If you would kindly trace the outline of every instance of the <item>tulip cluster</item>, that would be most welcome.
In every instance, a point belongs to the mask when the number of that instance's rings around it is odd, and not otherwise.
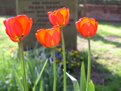
[[[35,34],[36,39],[37,39],[40,44],[47,48],[53,48],[57,46],[60,42],[61,40],[62,42],[63,58],[64,76],[64,87],[63,91],[66,91],[67,87],[66,86],[66,58],[64,38],[62,30],[62,26],[63,27],[67,26],[69,21],[70,15],[70,13],[69,8],[64,7],[53,11],[49,11],[48,13],[48,17],[51,24],[52,24],[52,28],[47,29],[45,28],[38,29],[36,33]],[[22,61],[23,75],[23,83],[24,91],[28,91],[27,82],[26,83],[27,78],[26,77],[25,64],[24,62],[22,42],[27,35],[29,34],[32,27],[32,18],[28,18],[28,16],[24,15],[18,15],[18,16],[6,19],[4,22],[4,24],[6,28],[6,32],[10,39],[14,42],[18,42],[20,51],[20,60]],[[88,39],[89,50],[88,53],[88,61],[87,74],[87,78],[85,84],[83,80],[85,79],[81,79],[81,82],[79,82],[83,85],[80,87],[81,91],[92,91],[90,90],[89,90],[91,86],[89,85],[92,84],[90,77],[91,73],[91,57],[90,42],[90,38],[94,36],[96,34],[98,25],[97,21],[93,18],[83,17],[85,18],[80,18],[75,24],[78,32],[79,32],[81,36],[87,39]],[[55,61],[53,62],[54,72],[53,91],[56,91],[56,63]],[[36,91],[36,87],[41,77],[43,71],[42,71],[38,79],[33,88],[33,91]],[[83,72],[82,74],[83,76],[81,77],[84,77],[85,71],[84,64],[82,63],[81,71]],[[56,60],[55,55],[55,53],[53,53],[53,59]],[[76,90],[74,91],[79,91],[77,90]],[[62,41],[61,39],[62,37]],[[45,69],[45,66],[44,67]],[[70,78],[70,75],[69,76]]]
[[[35,34],[38,41],[45,47],[53,47],[58,45],[60,41],[61,35],[60,37],[61,31],[60,27],[65,26],[68,24],[69,18],[69,9],[64,7],[65,8],[63,8],[53,11],[48,12],[48,14],[49,20],[53,27],[54,28],[46,29],[40,29],[35,33],[37,34]],[[44,33],[48,33],[49,34],[44,34]],[[52,37],[50,37],[50,36],[51,33],[51,36],[54,36]],[[46,43],[42,43],[45,41]],[[49,41],[52,43],[48,43]],[[53,41],[54,44],[52,44]],[[46,39],[49,38],[48,40]],[[39,31],[41,32],[38,32]]]

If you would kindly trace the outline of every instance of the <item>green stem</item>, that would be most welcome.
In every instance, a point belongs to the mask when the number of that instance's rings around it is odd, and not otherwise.
[[[63,60],[64,72],[64,87],[63,91],[66,91],[66,84],[67,86],[66,78],[67,80],[66,73],[66,59],[65,46],[64,36],[63,31],[61,31],[62,43],[62,47],[63,53],[62,51],[63,55]]]
[[[56,59],[55,54],[55,50],[53,48],[52,52],[53,62],[53,69],[54,73],[53,71],[54,78],[53,85],[53,91],[56,91],[56,79],[57,81],[56,72]]]
[[[91,74],[91,56],[90,43],[90,39],[88,37],[88,63],[87,74],[87,78],[86,91],[89,91],[89,85]]]
[[[35,83],[33,89],[33,91],[36,91],[36,87],[38,84],[40,80],[44,70],[47,64],[48,60],[46,60],[44,64],[44,66],[43,66],[38,78]]]
[[[26,76],[25,65],[24,58],[24,54],[23,45],[23,41],[20,41],[18,44],[19,48],[19,52],[21,64],[22,68],[23,78],[23,83],[24,91],[28,91],[27,81]]]

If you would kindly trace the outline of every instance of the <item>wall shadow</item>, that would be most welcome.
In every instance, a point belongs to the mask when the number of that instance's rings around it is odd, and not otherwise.
[[[91,39],[94,41],[101,41],[105,43],[105,44],[109,44],[114,45],[117,47],[121,47],[121,42],[113,41],[114,40],[109,40],[98,34],[93,38]],[[121,37],[117,37],[117,38],[121,38]]]
[[[121,91],[121,76],[118,75],[113,73],[109,70],[106,68],[107,67],[98,63],[94,60],[93,59],[92,68],[92,81],[93,79],[95,86],[96,84],[96,91]]]

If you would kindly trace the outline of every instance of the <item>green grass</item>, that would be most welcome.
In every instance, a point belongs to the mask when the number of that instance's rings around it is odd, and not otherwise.
[[[91,41],[91,47],[94,61],[93,62],[93,69],[95,73],[96,71],[96,76],[104,75],[103,76],[103,78],[99,79],[98,80],[96,84],[96,91],[121,91],[118,89],[121,89],[121,59],[121,23],[102,22],[100,22],[97,34]],[[13,67],[19,67],[18,61],[16,57],[17,57],[17,43],[12,42],[8,37],[5,32],[5,28],[3,24],[3,19],[4,21],[5,17],[0,17],[0,91],[10,91],[12,90],[8,90],[13,88],[11,87],[15,87],[16,88],[16,85],[13,85],[13,84],[16,84],[16,81],[14,76]],[[34,67],[31,65],[36,65],[41,64],[38,57],[40,56],[36,50],[36,54],[37,55],[39,56],[32,56],[33,58],[30,57],[30,58],[26,60],[31,60],[31,62],[30,66],[32,67],[31,70],[34,74]],[[36,75],[30,74],[31,81],[32,79],[33,83],[36,78]],[[99,84],[100,82],[100,80],[105,80],[100,84]],[[15,89],[11,91],[15,91],[17,90]],[[40,71],[39,66],[38,67],[39,71],[38,72]],[[34,61],[35,59],[39,61]],[[2,88],[4,87],[5,89],[3,90]],[[18,70],[20,71],[20,67]],[[36,71],[35,74],[37,74]],[[47,74],[46,74],[47,76],[49,75]],[[12,84],[12,86],[10,86],[11,84]],[[32,86],[32,84],[29,85]],[[5,88],[8,87],[10,88]],[[81,40],[80,42],[82,42]],[[31,76],[32,75],[32,78]],[[96,79],[97,81],[97,78]]]
[[[7,17],[0,17],[0,91],[8,91],[14,87],[15,88],[17,87],[15,87],[16,83],[15,82],[13,73],[14,73],[13,69],[14,65],[18,65],[16,64],[17,62],[17,60],[15,60],[16,56],[17,43],[14,43],[11,41],[10,40],[6,34],[5,32],[5,28],[3,22],[6,18]],[[13,91],[14,91],[17,89],[13,89]]]
[[[5,31],[5,28],[3,22],[6,18],[7,17],[0,17],[0,50],[1,48],[0,55],[1,53],[5,55],[9,55],[9,56],[15,51],[17,47],[17,43],[15,43],[11,41],[10,40],[7,35]]]
[[[98,34],[102,36],[109,36],[110,35],[115,36],[113,35],[118,36],[120,36],[121,38],[121,35],[118,35],[121,33],[120,28],[121,30],[121,23],[116,22],[118,23],[105,22],[104,24],[104,22],[100,22],[100,24],[98,28],[99,29],[97,33]]]
[[[91,42],[92,42],[92,51],[93,51],[92,53],[94,57],[97,60],[93,61],[96,62],[95,68],[97,73],[98,73],[102,74],[101,73],[105,74],[104,79],[103,78],[104,82],[103,85],[96,85],[97,90],[95,91],[120,91],[121,89],[121,60],[120,61],[121,57],[121,23],[116,23],[106,22],[108,23],[101,22],[99,25],[98,31],[96,36],[93,38]]]
[[[91,47],[93,58],[93,70],[92,74],[97,75],[92,79],[95,81],[96,87],[96,91],[120,91],[121,89],[121,59],[120,61],[121,57],[121,23],[117,22],[99,22],[98,30],[96,36],[94,36],[91,40]],[[82,50],[87,50],[87,41],[85,39],[78,37],[78,41],[77,42],[79,46],[78,47],[79,50],[84,51]]]

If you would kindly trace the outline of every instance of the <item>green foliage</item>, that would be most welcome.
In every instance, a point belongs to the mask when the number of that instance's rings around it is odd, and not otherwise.
[[[42,79],[41,78],[43,73],[48,61],[48,60],[47,58],[44,64],[38,77],[35,82],[33,87],[33,91],[36,91],[36,88],[39,82],[40,82],[40,86],[43,91],[43,88],[41,84],[42,84],[42,80],[41,82]]]
[[[72,76],[68,73],[66,73],[68,77],[72,80],[74,91],[80,91],[79,83],[78,83],[77,79]]]
[[[91,47],[94,59],[96,59],[93,63],[93,70],[96,70],[97,73],[106,75],[106,77],[104,77],[104,83],[102,84],[98,84],[95,86],[96,90],[97,91],[120,91],[121,77],[121,73],[120,66],[121,68],[121,63],[120,58],[121,60],[120,54],[121,56],[121,50],[120,45],[121,47],[120,39],[121,35],[121,23],[101,22],[99,24],[99,29],[97,34],[93,39],[91,42]],[[18,59],[17,50],[17,44],[12,42],[5,33],[5,29],[2,22],[5,18],[0,18],[0,91],[20,91],[21,85],[20,86],[22,79],[21,74],[21,70]],[[44,62],[45,62],[45,58],[49,58],[49,50],[45,50],[42,48],[31,51],[25,53],[26,67],[28,75],[28,79],[29,91],[32,91],[32,87],[40,72]],[[82,60],[85,60],[85,64],[87,61],[87,56],[86,52],[77,53],[77,51],[71,50],[67,52],[68,57],[67,59],[68,71],[73,73],[77,73],[79,75],[80,64],[78,65]],[[52,81],[51,83],[53,76],[52,69],[52,65],[50,62],[47,66],[46,70],[44,73],[43,77],[44,79],[40,81],[40,84],[38,84],[38,91],[43,87],[43,90],[46,89],[48,91],[53,91],[51,90],[49,90],[49,86],[52,89]],[[62,79],[63,81],[62,73],[63,73],[59,64],[58,73],[58,89],[60,89],[56,91],[62,91]],[[118,36],[119,42],[115,41],[109,41],[104,38],[107,36]],[[62,66],[62,61],[58,60],[57,59],[57,63],[60,63]],[[68,87],[72,88],[71,82],[68,82],[69,86]],[[71,89],[69,89],[69,91],[73,90]],[[95,61],[96,63],[95,65],[94,63]],[[76,70],[76,71],[74,70],[75,68]],[[99,0],[95,0],[97,1]],[[113,0],[115,1],[117,0]],[[44,77],[45,75],[45,79]]]
[[[44,70],[41,80],[37,86],[36,89],[36,91],[40,91],[38,90],[43,89],[43,91],[52,91],[53,87],[53,67],[52,58],[48,55],[50,54],[50,50],[46,50],[42,48],[37,49],[33,50],[28,53],[26,53],[26,58],[28,62],[28,73],[27,71],[30,85],[29,88],[30,86],[30,91],[32,90],[31,87],[33,87],[34,84],[36,79],[37,79],[41,70],[43,66],[43,62],[45,62],[45,59],[48,58],[49,60],[49,61],[45,69]],[[62,80],[63,82],[63,75],[61,67],[58,65],[57,68],[57,91],[62,91],[63,85]],[[40,88],[40,84],[41,86],[44,88]]]
[[[80,74],[81,72],[80,77],[80,91],[85,91],[86,89],[86,80],[85,67],[85,66],[83,61],[81,66],[81,70]]]
[[[67,66],[67,71],[72,74],[75,73],[76,73],[77,69],[79,72],[81,65],[81,63],[83,60],[86,65],[87,61],[87,55],[86,51],[78,52],[80,51],[74,50],[66,50],[66,58],[67,64],[66,62]],[[56,54],[57,62],[60,66],[61,65],[63,64],[62,57],[62,49],[60,48],[55,49],[57,50]]]
[[[95,91],[95,86],[92,81],[92,79],[89,83],[89,91]]]
[[[17,84],[16,86],[17,83],[15,77],[14,68],[15,64],[13,64],[18,62],[15,62],[15,60],[9,57],[10,58],[5,58],[3,59],[5,60],[1,61],[0,65],[1,63],[0,67],[1,65],[0,70],[0,74],[1,72],[0,77],[0,90],[3,91],[12,91],[10,90],[15,91],[17,90]]]
[[[51,63],[49,64],[48,64],[47,68],[44,72],[42,80],[43,80],[44,87],[44,91],[52,91],[53,89],[53,72],[52,67],[53,67]],[[63,89],[63,73],[61,68],[59,66],[57,69],[57,85],[56,83],[57,89],[56,87],[57,91],[62,91]]]
[[[6,91],[22,91],[23,88],[22,83],[23,78],[22,77],[22,72],[20,67],[20,63],[21,62],[17,61],[17,55],[13,57],[15,58],[11,58],[11,57],[8,59],[4,59],[3,66],[0,67],[0,72],[4,74],[0,74],[0,90],[3,91],[3,90]],[[27,52],[25,52],[25,56],[26,68],[27,78],[29,89],[29,91],[32,91],[32,86],[33,88],[34,84],[38,77],[42,69],[44,62],[45,64],[45,59],[47,58],[49,53],[43,53],[46,51],[42,48],[34,50]],[[52,91],[53,85],[53,65],[51,61],[47,64],[47,68],[46,66],[43,76],[42,74],[42,78],[41,80],[37,86],[37,90],[35,91],[40,91],[38,90],[43,89],[43,91],[50,91],[50,90]],[[63,82],[63,73],[61,67],[58,66],[57,71],[57,91],[62,91],[63,85],[62,80]],[[40,84],[42,87],[44,88],[40,88]],[[35,54],[37,55],[34,55]]]

